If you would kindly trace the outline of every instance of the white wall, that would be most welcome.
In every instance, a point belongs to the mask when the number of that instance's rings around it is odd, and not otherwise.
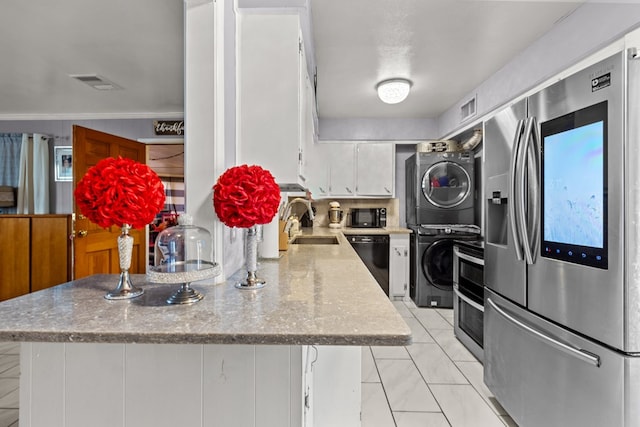
[[[319,140],[326,140],[415,140],[436,139],[439,135],[438,120],[424,118],[414,119],[389,119],[355,118],[353,119],[319,119]]]
[[[235,27],[235,16],[232,0],[185,0],[185,163],[186,209],[194,218],[194,223],[209,230],[214,238],[215,261],[222,265],[224,271],[217,280],[224,280],[240,268],[244,262],[242,236],[240,232],[226,227],[218,220],[213,209],[213,186],[224,170],[236,163],[236,138]]]
[[[51,213],[58,214],[64,214],[71,213],[73,209],[73,182],[55,182],[53,175],[54,171],[53,164],[53,146],[72,146],[72,126],[76,125],[134,140],[141,138],[163,138],[155,136],[153,124],[153,120],[174,120],[182,118],[170,117],[158,117],[154,119],[130,119],[56,120],[0,120],[0,132],[25,133],[40,133],[49,135],[53,138],[50,147],[51,166],[50,171],[50,203]]]
[[[460,106],[471,98],[473,94],[477,94],[477,117],[484,115],[566,69],[584,58],[605,47],[640,25],[640,5],[628,3],[586,3],[514,58],[510,62],[463,98],[438,118],[439,136],[445,136],[465,127],[467,123],[460,123]]]

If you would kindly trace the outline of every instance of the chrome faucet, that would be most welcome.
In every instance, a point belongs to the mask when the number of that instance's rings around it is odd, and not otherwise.
[[[306,206],[309,215],[309,219],[313,221],[314,219],[314,214],[311,205],[311,201],[306,199],[301,198],[297,197],[299,198],[295,198],[288,203],[285,208],[281,219],[288,220],[289,216],[291,212],[291,208],[294,203],[302,203]]]

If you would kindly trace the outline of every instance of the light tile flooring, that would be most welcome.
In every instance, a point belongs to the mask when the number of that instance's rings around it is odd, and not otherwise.
[[[413,344],[405,347],[363,347],[362,352],[362,427],[492,427],[517,426],[504,411],[483,383],[483,366],[453,335],[453,311],[449,309],[418,308],[411,302],[393,301],[394,305],[412,330]]]
[[[394,305],[413,331],[413,344],[406,347],[363,347],[362,352],[362,427],[493,427],[516,426],[492,396],[483,383],[483,367],[453,335],[453,311],[446,309],[417,308],[412,302],[394,301]],[[0,427],[18,427],[19,343],[0,343]]]
[[[6,343],[0,342],[0,427],[18,427],[18,412],[19,376],[20,372],[19,363],[19,357],[20,343]]]

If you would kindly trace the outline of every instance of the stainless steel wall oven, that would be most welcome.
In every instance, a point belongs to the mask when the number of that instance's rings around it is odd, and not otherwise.
[[[464,242],[460,241],[454,245],[453,283],[454,289],[454,334],[476,358],[482,362],[484,357],[483,344],[484,289],[483,282],[484,267],[483,250],[483,242],[475,241]]]

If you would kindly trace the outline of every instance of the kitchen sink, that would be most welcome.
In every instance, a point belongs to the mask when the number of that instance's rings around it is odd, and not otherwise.
[[[298,236],[290,243],[294,244],[317,245],[339,244],[339,242],[336,236]]]

